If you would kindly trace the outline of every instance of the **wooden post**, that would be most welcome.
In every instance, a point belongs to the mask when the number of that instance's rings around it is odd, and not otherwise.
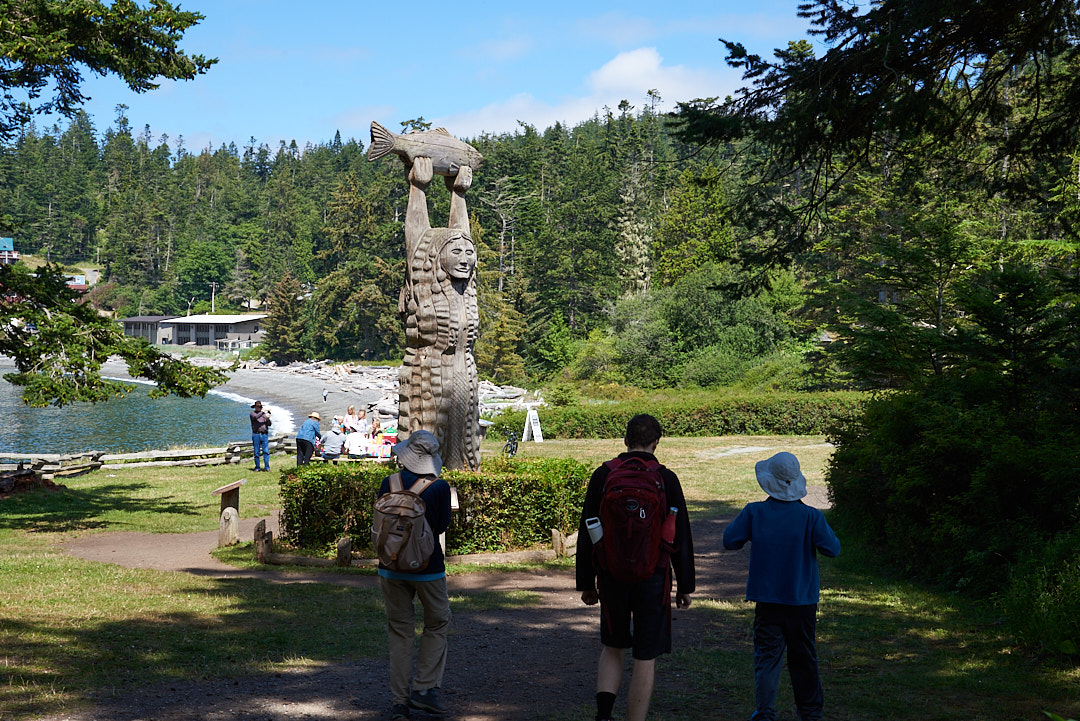
[[[272,552],[272,532],[266,530],[266,526],[265,521],[259,521],[256,526],[254,536],[254,542],[256,553],[257,561],[264,564],[269,562],[268,559]]]
[[[248,481],[244,478],[221,487],[212,491],[212,495],[221,495],[220,511],[224,512],[226,508],[233,508],[236,512],[239,519],[239,488]]]
[[[350,566],[352,561],[351,550],[351,538],[347,536],[343,536],[337,543],[337,565],[346,567]]]
[[[239,540],[239,521],[238,514],[235,508],[231,507],[227,507],[222,510],[220,518],[218,548],[235,545]]]

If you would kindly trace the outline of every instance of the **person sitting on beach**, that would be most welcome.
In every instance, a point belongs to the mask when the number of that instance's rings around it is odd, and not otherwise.
[[[322,457],[328,461],[333,461],[336,465],[336,460],[341,456],[344,443],[346,438],[339,423],[335,420],[330,429],[322,438]]]
[[[372,425],[370,420],[368,419],[366,410],[360,409],[358,416],[358,432],[369,439],[372,437]]]

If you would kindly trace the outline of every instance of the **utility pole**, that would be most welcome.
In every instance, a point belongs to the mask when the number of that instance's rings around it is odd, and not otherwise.
[[[212,303],[211,312],[214,314],[215,310],[216,290],[217,282],[208,282],[212,290]]]

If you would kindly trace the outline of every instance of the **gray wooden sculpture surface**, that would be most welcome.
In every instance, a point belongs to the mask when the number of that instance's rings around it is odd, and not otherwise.
[[[471,185],[473,168],[478,166],[482,157],[475,149],[441,130],[395,135],[373,122],[369,161],[393,152],[403,159],[410,188],[405,222],[406,278],[399,299],[399,311],[405,324],[407,348],[399,374],[399,438],[406,438],[411,433],[424,428],[439,438],[441,455],[446,469],[479,468],[478,413],[478,386],[474,350],[479,323],[476,288],[476,251],[470,235],[465,193]],[[448,227],[430,227],[426,191],[435,174],[443,175],[451,195]]]

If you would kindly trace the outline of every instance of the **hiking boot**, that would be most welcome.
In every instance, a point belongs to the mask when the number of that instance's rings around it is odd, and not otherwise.
[[[447,713],[447,708],[440,704],[436,696],[434,689],[429,689],[425,692],[412,691],[408,702],[408,706],[422,710],[434,715],[441,715]]]
[[[402,719],[409,719],[409,708],[404,704],[394,704],[391,709],[391,713],[390,717],[391,721],[396,721]]]

